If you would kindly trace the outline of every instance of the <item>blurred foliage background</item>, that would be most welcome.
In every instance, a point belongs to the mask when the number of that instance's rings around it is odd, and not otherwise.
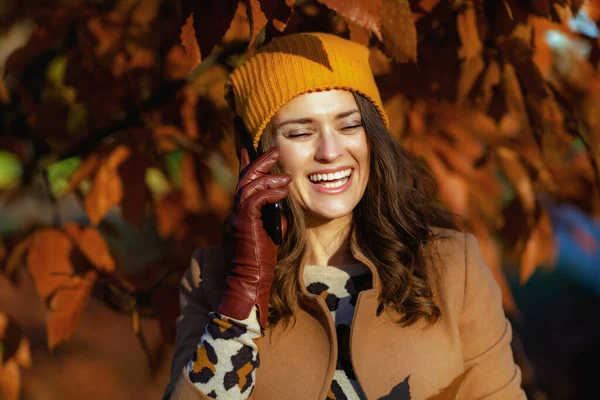
[[[600,191],[600,74],[598,70],[600,0],[225,0],[0,0],[0,399],[139,399],[160,397],[168,379],[178,305],[178,282],[195,247],[218,243],[236,182],[237,160],[231,113],[222,94],[226,74],[274,37],[302,31],[328,31],[371,47],[371,63],[396,139],[431,168],[440,185],[439,200],[460,216],[459,226],[477,235],[485,258],[503,292],[504,307],[515,328],[514,349],[530,399],[575,399],[591,397],[598,377],[595,361],[600,355],[600,321],[596,314],[600,292]]]

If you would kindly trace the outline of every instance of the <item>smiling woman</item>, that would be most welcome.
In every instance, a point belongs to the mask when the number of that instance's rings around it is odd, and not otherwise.
[[[274,40],[232,73],[225,89],[233,109],[241,117],[261,157],[251,164],[244,149],[240,158],[240,178],[226,236],[221,247],[197,250],[182,282],[182,302],[171,379],[164,398],[179,399],[428,399],[523,399],[519,370],[512,359],[510,325],[502,313],[500,292],[482,258],[474,236],[454,231],[450,216],[435,202],[436,186],[430,174],[389,135],[386,116],[368,63],[369,49],[336,36],[314,33],[290,35]],[[261,210],[266,203],[282,201],[286,231],[281,246],[276,246],[262,227]]]

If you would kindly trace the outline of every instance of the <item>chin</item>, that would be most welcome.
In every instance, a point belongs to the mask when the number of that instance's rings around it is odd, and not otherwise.
[[[325,207],[317,210],[310,210],[310,214],[311,214],[315,217],[320,220],[333,220],[347,217],[352,215],[353,207],[335,208],[329,208]]]

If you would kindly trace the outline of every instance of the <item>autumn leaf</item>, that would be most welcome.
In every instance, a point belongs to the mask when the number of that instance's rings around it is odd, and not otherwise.
[[[483,45],[479,36],[477,25],[477,15],[473,6],[467,6],[457,17],[457,28],[462,45],[460,52],[459,51],[461,58],[468,60],[472,58],[480,56],[483,48]]]
[[[87,227],[81,228],[77,223],[70,223],[64,226],[64,230],[70,237],[87,259],[100,271],[109,273],[114,271],[115,267],[115,262],[104,239],[98,231],[92,227]]]
[[[45,228],[35,232],[31,238],[30,247],[27,257],[27,265],[35,284],[36,289],[41,298],[45,299],[53,293],[58,288],[70,281],[71,277],[74,273],[74,269],[71,263],[70,258],[72,248],[72,244],[68,237],[62,232],[56,229],[49,228]]]
[[[21,387],[21,373],[16,360],[12,359],[4,363],[0,363],[0,398],[7,400],[18,400]]]
[[[355,42],[361,44],[365,46],[369,46],[370,38],[369,31],[365,28],[359,25],[352,21],[346,20],[350,34],[350,39]]]
[[[194,22],[194,13],[192,12],[181,29],[180,39],[185,51],[189,65],[188,72],[190,72],[196,68],[200,64],[201,60],[201,54],[199,46],[195,35]]]
[[[98,153],[93,153],[88,157],[79,165],[77,169],[70,178],[69,182],[61,192],[60,196],[64,196],[66,194],[70,192],[80,185],[83,181],[89,178],[95,172],[99,165],[101,160]]]
[[[101,164],[95,176],[92,188],[84,200],[85,207],[89,220],[93,225],[97,225],[111,208],[119,204],[122,200],[124,191],[122,182],[118,172],[118,167],[129,157],[131,152],[128,147],[121,145],[114,150]]]
[[[157,231],[161,237],[166,238],[170,237],[176,230],[185,217],[186,211],[184,207],[181,203],[181,199],[178,193],[173,192],[160,199],[156,199],[154,205]]]
[[[504,173],[508,180],[515,189],[519,196],[525,212],[530,215],[533,215],[535,208],[535,195],[533,186],[528,172],[525,167],[521,163],[517,154],[506,147],[498,147],[496,150],[496,154],[498,155],[500,168]]]
[[[417,33],[410,7],[408,0],[383,0],[381,10],[382,33],[384,49],[394,60],[401,63],[417,61]]]
[[[7,105],[10,103],[10,94],[6,85],[6,83],[1,77],[0,79],[0,103]]]
[[[271,25],[280,33],[284,31],[291,17],[295,0],[285,0],[281,1],[277,1],[272,13],[270,16],[271,20]],[[273,33],[270,34],[273,35]]]
[[[247,12],[250,28],[250,38],[249,47],[252,47],[254,44],[257,36],[262,29],[264,29],[268,22],[267,17],[261,8],[261,2],[258,0],[249,0],[249,4],[247,8]]]
[[[359,0],[320,0],[320,2],[324,4],[329,8],[335,11],[348,20],[372,32],[379,40],[383,42],[382,27],[382,0],[371,0],[367,1]]]
[[[600,0],[585,0],[583,5],[582,6],[582,10],[584,10],[588,15],[591,20],[596,22],[600,21]]]
[[[535,225],[525,245],[521,258],[520,280],[521,284],[525,284],[535,271],[537,267],[548,261],[555,252],[555,244],[552,235],[552,230],[550,218],[546,211],[540,209],[540,213]]]
[[[204,202],[201,189],[199,183],[196,166],[196,161],[193,154],[187,153],[183,155],[181,162],[182,184],[182,195],[183,193],[182,203],[187,210],[195,213],[199,212],[202,208]]]
[[[75,333],[82,315],[87,305],[93,287],[97,278],[97,272],[93,270],[89,270],[81,277],[77,276],[70,279],[67,285],[61,288],[53,297],[50,303],[51,312],[49,316],[47,328],[48,336],[48,345],[50,352],[59,344],[68,339]]]
[[[29,248],[31,243],[31,239],[27,238],[17,244],[12,250],[6,262],[4,271],[7,276],[12,276],[22,264],[27,251]]]
[[[210,55],[215,45],[219,43],[225,33],[228,29],[235,14],[238,4],[237,0],[207,0],[203,1],[191,0],[181,0],[182,14],[186,20],[193,14],[193,18],[195,34],[200,54],[205,58]]]

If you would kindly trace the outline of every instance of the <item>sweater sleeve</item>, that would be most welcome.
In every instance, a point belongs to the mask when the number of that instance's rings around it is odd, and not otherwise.
[[[214,312],[210,314],[211,319],[193,355],[186,368],[186,372],[190,381],[203,393],[212,398],[221,398],[245,400],[249,397],[254,387],[255,370],[259,365],[258,349],[255,340],[261,337],[261,331],[257,315],[257,310],[255,307],[248,318],[242,321],[233,319]]]
[[[465,287],[462,311],[459,326],[463,351],[465,374],[459,397],[461,399],[509,400],[518,399],[527,399],[521,387],[521,373],[519,367],[515,364],[511,348],[512,329],[510,323],[505,317],[501,302],[501,292],[481,255],[476,238],[470,234],[466,234],[465,241]]]
[[[198,249],[192,257],[191,264],[182,278],[180,288],[180,315],[176,322],[177,334],[171,368],[171,379],[165,390],[162,400],[208,400],[218,394],[218,383],[223,387],[232,382],[242,385],[231,389],[224,398],[248,398],[254,386],[255,369],[258,365],[258,355],[255,340],[261,333],[255,309],[245,321],[237,321],[213,312],[214,306],[218,301],[222,289],[214,283],[215,279],[205,280],[202,276],[203,264],[212,263],[221,264],[222,260],[218,259],[220,253],[209,249]],[[252,360],[242,365],[242,369],[234,370],[234,364],[246,360]],[[238,357],[233,360],[226,356],[238,353]],[[241,397],[233,397],[232,393],[238,393]],[[229,383],[224,382],[227,377]]]

